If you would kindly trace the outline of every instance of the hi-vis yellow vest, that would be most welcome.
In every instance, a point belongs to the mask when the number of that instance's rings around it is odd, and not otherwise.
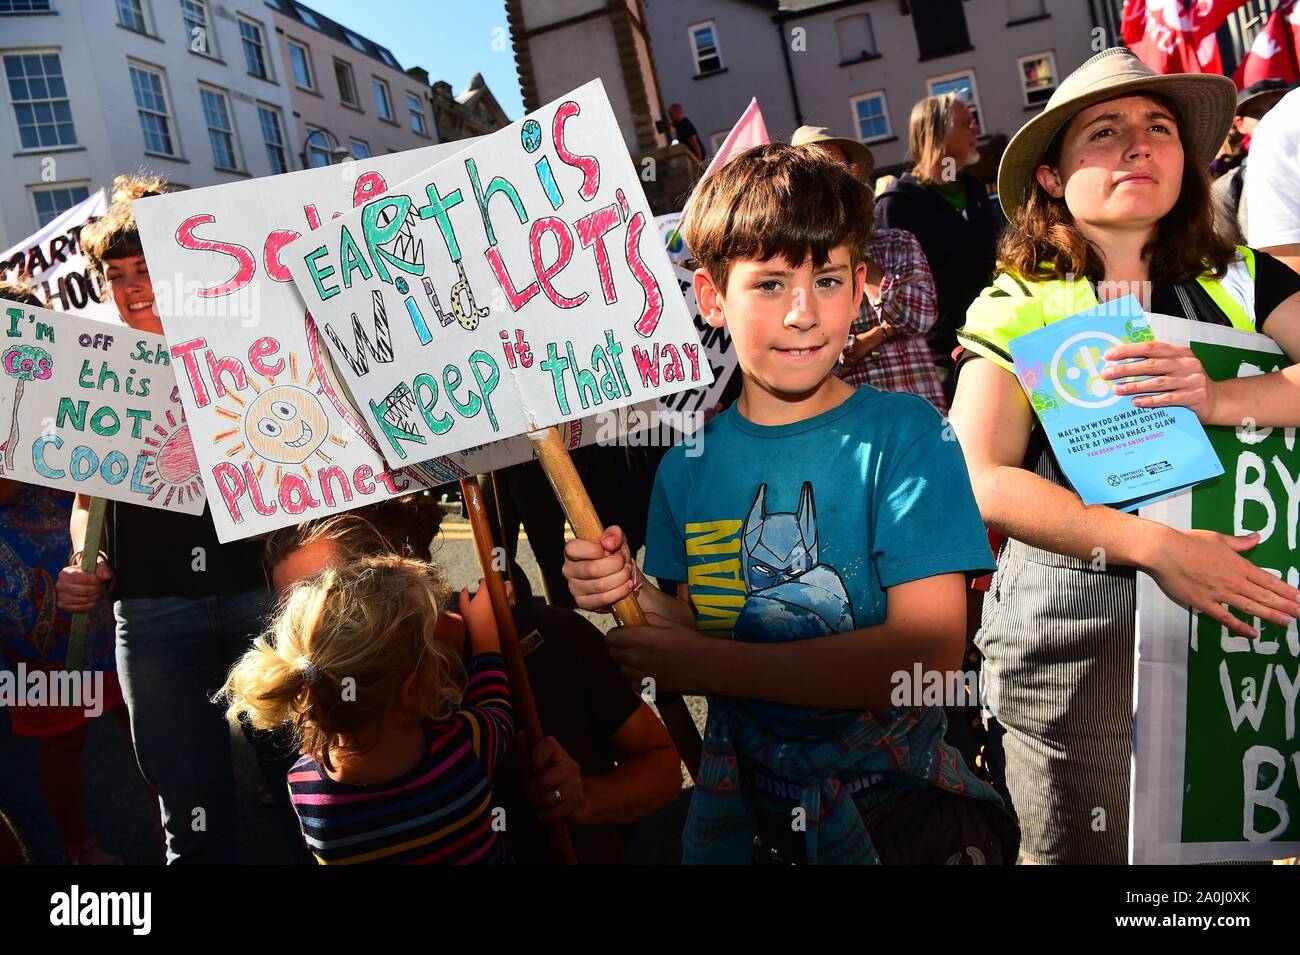
[[[1029,281],[1011,273],[1001,273],[968,309],[966,323],[956,334],[963,348],[992,361],[1006,370],[1013,371],[1008,344],[1014,338],[1098,305],[1094,290],[1088,279]],[[1238,256],[1221,280],[1204,275],[1196,280],[1237,329],[1252,332],[1257,331],[1254,302],[1255,260],[1253,250],[1238,245]]]

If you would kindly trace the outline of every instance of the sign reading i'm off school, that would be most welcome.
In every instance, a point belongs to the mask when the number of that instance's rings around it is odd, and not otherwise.
[[[203,512],[205,496],[164,337],[59,312],[0,300],[0,477],[124,502],[194,514]]]
[[[284,248],[283,257],[386,461],[393,468],[710,383],[713,377],[600,80],[596,80],[396,186]]]

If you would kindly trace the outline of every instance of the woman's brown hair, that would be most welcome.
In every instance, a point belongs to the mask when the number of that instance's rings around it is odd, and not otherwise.
[[[909,151],[914,163],[912,171],[913,177],[926,185],[941,182],[945,141],[953,123],[953,115],[959,103],[966,103],[956,91],[924,98],[915,104],[911,113],[909,127]]]
[[[133,176],[119,175],[114,180],[111,204],[107,213],[85,226],[80,235],[82,249],[91,268],[103,275],[105,269],[104,260],[113,259],[132,258],[143,254],[132,204],[135,199],[161,194],[167,187],[163,179],[142,172]]]
[[[1017,214],[1013,227],[1004,232],[998,255],[999,268],[1035,280],[1062,279],[1072,276],[1102,281],[1106,267],[1100,250],[1078,230],[1063,198],[1054,200],[1035,178],[1030,195]],[[1236,254],[1235,247],[1216,231],[1208,174],[1184,148],[1183,173],[1179,196],[1173,208],[1158,223],[1156,236],[1143,250],[1151,280],[1184,283],[1208,272],[1221,279]],[[1055,137],[1039,164],[1058,168],[1063,142],[1073,119]],[[1179,134],[1186,127],[1176,103],[1154,93],[1140,93],[1157,102],[1174,117]]]

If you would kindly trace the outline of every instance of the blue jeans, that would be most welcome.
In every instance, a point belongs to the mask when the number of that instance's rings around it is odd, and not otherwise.
[[[159,794],[167,845],[167,863],[235,863],[237,836],[235,786],[229,731],[222,707],[209,701],[232,667],[261,630],[272,600],[268,590],[251,590],[240,593],[201,598],[172,597],[124,599],[115,603],[117,667],[130,718],[132,736],[142,775]]]

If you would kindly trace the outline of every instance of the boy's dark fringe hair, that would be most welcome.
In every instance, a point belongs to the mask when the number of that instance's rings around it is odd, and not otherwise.
[[[23,305],[34,307],[45,307],[43,303],[31,288],[18,282],[10,280],[0,280],[0,299]]]
[[[1035,280],[1064,279],[1071,275],[1102,282],[1106,268],[1100,250],[1079,231],[1063,199],[1053,199],[1035,179],[1027,200],[1016,215],[1014,225],[1003,233],[998,254],[998,269]],[[1180,196],[1172,209],[1159,221],[1155,238],[1143,249],[1151,280],[1183,284],[1207,273],[1221,279],[1237,253],[1232,243],[1215,229],[1213,203],[1208,174],[1185,149]],[[1068,123],[1050,144],[1040,163],[1057,168]],[[1172,100],[1146,91],[1139,94],[1155,100],[1173,116],[1179,131],[1186,128],[1181,112]]]
[[[852,264],[864,258],[873,228],[874,198],[869,189],[840,162],[821,150],[777,143],[755,147],[742,153],[699,184],[681,226],[686,243],[719,290],[725,294],[730,265],[738,259],[769,260],[780,256],[796,268],[811,259],[814,268],[826,264],[833,248],[848,245]]]
[[[134,175],[119,175],[114,180],[111,203],[108,212],[85,226],[80,235],[81,246],[91,268],[103,277],[106,259],[131,258],[143,254],[132,204],[135,199],[161,194],[166,191],[167,183],[161,177],[142,171]]]

